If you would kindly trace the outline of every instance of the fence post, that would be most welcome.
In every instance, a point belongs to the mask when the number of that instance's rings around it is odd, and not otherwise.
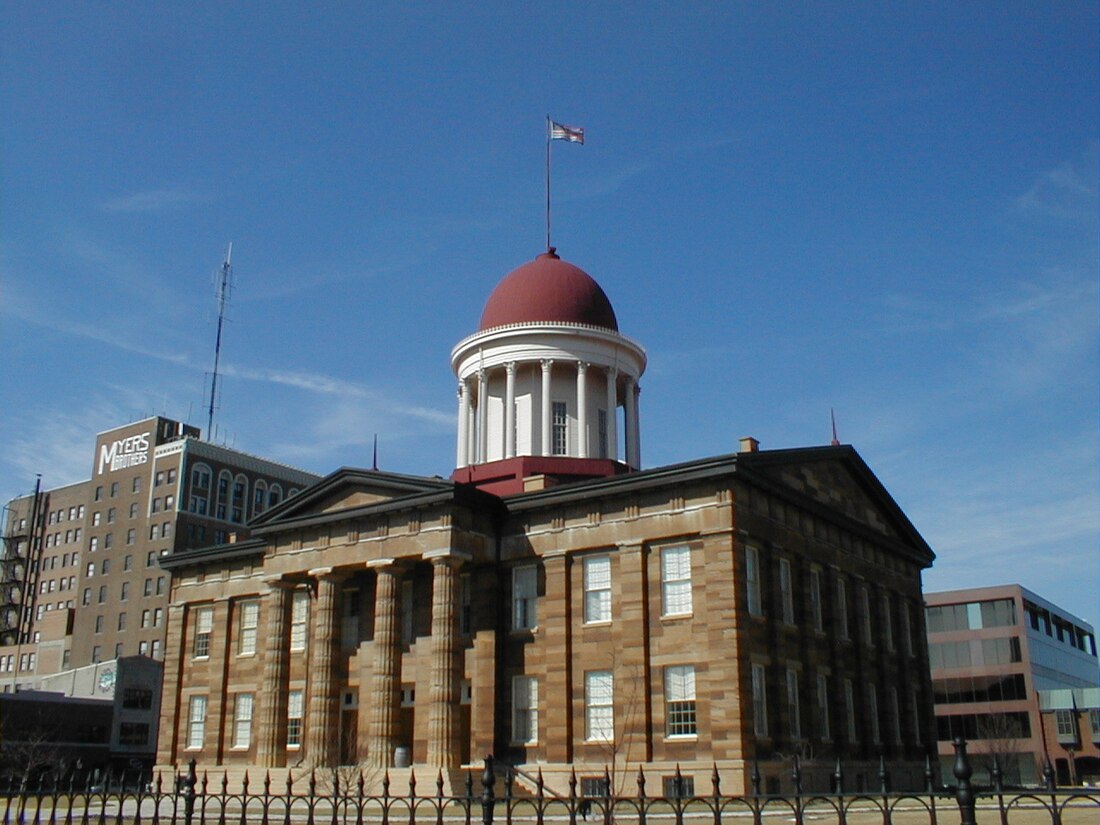
[[[970,781],[972,774],[972,768],[967,757],[965,740],[961,737],[956,737],[953,743],[956,754],[953,773],[957,781],[956,798],[960,811],[960,819],[961,825],[976,825],[975,804],[975,797]]]
[[[196,768],[196,760],[193,756],[189,761],[187,774],[182,778],[180,783],[183,787],[185,821],[185,825],[192,825],[196,792],[197,777]]]
[[[483,825],[492,825],[493,819],[495,800],[493,787],[495,782],[495,776],[493,768],[494,759],[492,755],[487,755],[484,760],[485,765],[482,777],[483,792],[481,798]]]

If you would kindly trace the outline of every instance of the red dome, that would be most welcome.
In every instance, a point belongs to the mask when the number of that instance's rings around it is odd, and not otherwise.
[[[579,268],[559,258],[553,248],[511,272],[498,284],[487,301],[480,322],[479,331],[508,324],[538,322],[585,324],[618,331],[617,320],[609,299],[593,278]]]

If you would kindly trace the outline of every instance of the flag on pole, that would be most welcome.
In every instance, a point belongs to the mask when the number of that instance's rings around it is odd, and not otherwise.
[[[550,140],[564,140],[576,143],[584,144],[584,128],[574,127],[550,121]]]

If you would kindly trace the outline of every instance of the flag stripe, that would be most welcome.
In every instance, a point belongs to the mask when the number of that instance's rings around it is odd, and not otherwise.
[[[577,143],[584,144],[584,129],[579,127],[572,127],[552,121],[550,123],[550,136],[552,140],[564,140]]]

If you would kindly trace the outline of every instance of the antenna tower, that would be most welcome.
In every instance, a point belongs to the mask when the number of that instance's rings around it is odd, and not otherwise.
[[[217,291],[218,315],[214,362],[211,384],[210,399],[208,413],[207,439],[213,439],[213,423],[216,399],[222,332],[226,309],[232,290],[233,285],[231,259],[232,249],[232,242],[230,242],[220,269]]]

